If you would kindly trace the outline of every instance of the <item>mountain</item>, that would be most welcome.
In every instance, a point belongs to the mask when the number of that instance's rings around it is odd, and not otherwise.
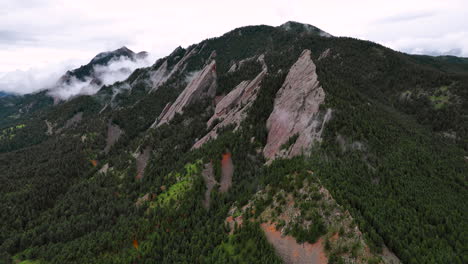
[[[125,58],[134,61],[137,59],[143,59],[148,56],[148,52],[143,52],[135,53],[131,50],[124,46],[114,51],[104,52],[100,53],[93,58],[89,63],[78,68],[67,72],[65,75],[63,75],[59,81],[59,83],[69,83],[73,77],[81,81],[84,81],[89,78],[95,79],[96,82],[100,83],[99,77],[95,75],[94,67],[99,66],[104,66],[110,63],[111,61],[120,59],[121,58]]]
[[[185,48],[180,47],[151,66],[137,69],[124,81],[102,86],[96,94],[77,96],[56,105],[50,105],[2,128],[0,140],[0,180],[3,184],[0,199],[0,255],[3,262],[72,263],[461,263],[466,263],[467,230],[468,120],[468,76],[464,59],[407,55],[368,41],[332,36],[315,27],[295,22],[288,22],[278,27],[262,25],[237,28],[219,37],[211,38]]]
[[[3,97],[11,96],[11,94],[4,92],[0,91],[0,98]]]
[[[314,26],[307,24],[300,23],[292,21],[288,21],[280,26],[281,29],[298,34],[304,35],[303,34],[317,35],[323,37],[333,37],[332,35]]]
[[[104,85],[103,77],[109,72],[103,71],[95,71],[100,68],[104,69],[113,63],[120,60],[129,60],[133,62],[144,59],[148,56],[148,52],[142,52],[136,53],[125,47],[115,50],[101,53],[97,55],[87,64],[75,69],[66,72],[57,82],[53,87],[46,87],[41,91],[33,94],[29,94],[22,96],[2,96],[3,92],[0,96],[0,128],[10,125],[16,122],[23,122],[21,120],[26,118],[37,111],[47,108],[64,100],[59,96],[63,91],[69,89],[74,85],[81,85],[83,90],[91,86],[98,88]],[[127,73],[127,77],[131,73],[129,68],[124,65],[113,71],[120,73]]]

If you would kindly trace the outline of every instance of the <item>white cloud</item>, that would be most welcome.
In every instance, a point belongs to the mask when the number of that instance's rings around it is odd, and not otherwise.
[[[11,93],[22,94],[30,93],[42,90],[49,89],[49,94],[54,97],[64,100],[79,94],[84,94],[88,95],[96,93],[101,86],[96,85],[91,78],[81,81],[74,78],[67,84],[58,86],[57,82],[67,71],[75,68],[81,64],[71,61],[23,70],[18,70],[11,72],[0,74],[0,90]],[[96,77],[101,80],[103,85],[109,85],[119,81],[125,80],[135,69],[150,66],[154,61],[154,57],[150,55],[148,57],[135,60],[131,60],[126,57],[122,57],[112,60],[106,65],[94,67],[94,72]]]
[[[129,77],[132,72],[138,68],[147,67],[151,65],[154,62],[151,56],[135,60],[132,60],[127,57],[121,56],[120,58],[111,60],[107,65],[98,65],[93,67],[94,74],[102,83],[102,85],[97,85],[90,76],[83,81],[81,81],[73,77],[69,83],[57,86],[50,90],[48,94],[54,97],[62,100],[66,100],[77,95],[91,95],[97,93],[102,86],[103,85],[110,85],[119,81],[123,81]]]
[[[49,88],[55,85],[57,81],[66,71],[79,65],[75,62],[60,62],[62,63],[53,64],[45,66],[35,67],[25,70],[18,70],[0,74],[0,90],[5,91],[10,93],[21,94],[31,93],[37,91]]]
[[[468,29],[464,22],[468,16],[468,2],[464,0],[393,0],[357,0],[353,1],[337,0],[287,0],[261,0],[255,1],[245,0],[231,1],[209,0],[178,0],[174,1],[160,0],[96,0],[67,1],[66,6],[62,0],[26,0],[20,1],[0,0],[0,73],[58,64],[62,61],[88,59],[105,50],[112,50],[124,45],[134,50],[146,50],[159,57],[167,55],[177,46],[187,46],[208,38],[218,36],[237,27],[249,25],[264,24],[276,26],[290,20],[314,25],[336,36],[347,36],[360,38],[377,42],[405,52],[421,52],[442,53],[454,50],[461,50],[460,56],[468,56],[467,37]]]
[[[125,57],[120,57],[119,59],[111,61],[108,65],[104,66],[94,66],[94,72],[103,83],[105,85],[109,85],[114,83],[118,81],[122,81],[129,77],[132,72],[138,68],[149,67],[154,61],[149,57],[145,58],[134,61],[130,60]]]
[[[436,37],[429,37],[411,38],[405,37],[397,39],[393,41],[389,41],[385,42],[386,45],[395,49],[399,50],[403,50],[410,53],[415,54],[444,55],[445,54],[459,56],[467,56],[468,52],[468,32],[459,32],[455,33],[442,34]],[[459,45],[454,45],[455,42]]]
[[[77,95],[89,95],[94,94],[98,91],[100,87],[92,83],[92,79],[86,79],[85,81],[81,81],[73,77],[69,84],[62,85],[49,91],[48,94],[53,97],[58,99],[65,100]]]

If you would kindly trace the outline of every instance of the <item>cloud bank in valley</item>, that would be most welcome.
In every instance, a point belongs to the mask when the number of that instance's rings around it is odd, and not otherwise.
[[[75,68],[78,64],[75,62],[63,62],[55,64],[39,67],[35,67],[25,70],[18,70],[1,74],[0,75],[0,91],[15,94],[24,94],[31,93],[53,87],[57,81],[67,70]]]
[[[140,58],[132,60],[127,57],[122,56],[117,59],[113,59],[106,65],[97,65],[93,67],[94,78],[99,79],[98,83],[90,76],[83,81],[76,78],[72,77],[69,82],[61,84],[59,80],[67,71],[76,68],[76,64],[64,63],[41,68],[35,68],[25,71],[16,71],[7,73],[0,77],[0,90],[10,93],[19,94],[26,94],[44,90],[48,90],[48,94],[53,97],[58,99],[65,100],[77,95],[90,95],[94,94],[104,85],[110,85],[119,81],[123,81],[129,77],[132,72],[138,68],[147,67],[153,63],[153,59],[149,56],[145,58]]]

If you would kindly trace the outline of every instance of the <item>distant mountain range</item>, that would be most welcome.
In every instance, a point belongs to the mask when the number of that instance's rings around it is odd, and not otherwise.
[[[65,86],[74,84],[72,82],[83,82],[91,80],[83,85],[86,86],[95,86],[98,88],[103,85],[102,75],[95,72],[95,68],[100,66],[105,67],[110,63],[114,62],[120,59],[126,59],[133,61],[144,59],[148,56],[148,52],[143,52],[135,53],[126,47],[123,47],[116,50],[100,53],[93,58],[89,63],[78,68],[68,71],[58,80],[54,86],[36,93],[18,96],[4,92],[0,92],[0,126],[13,123],[24,116],[61,101],[61,98],[54,96],[54,92],[59,91]],[[118,71],[131,73],[129,68],[120,68]]]
[[[12,95],[11,94],[4,92],[0,91],[0,97],[4,97]]]
[[[124,46],[118,49],[113,51],[105,52],[100,53],[93,58],[89,63],[78,68],[73,70],[69,71],[62,76],[59,83],[65,83],[70,82],[70,78],[75,78],[79,80],[83,81],[88,78],[93,78],[95,82],[100,83],[99,77],[95,75],[94,68],[97,66],[101,66],[106,65],[113,60],[116,60],[120,58],[127,58],[133,61],[146,58],[148,55],[148,53],[143,51],[144,52],[135,53],[131,50]]]

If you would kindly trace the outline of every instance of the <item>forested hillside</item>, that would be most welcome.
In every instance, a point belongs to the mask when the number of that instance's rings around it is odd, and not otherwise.
[[[186,48],[180,47],[148,68],[137,69],[124,81],[102,87],[95,95],[79,96],[55,105],[46,94],[27,95],[20,100],[9,97],[0,99],[27,105],[28,98],[34,98],[36,107],[20,118],[8,118],[18,109],[7,103],[0,111],[0,263],[301,263],[468,263],[468,190],[468,62],[464,58],[417,56],[400,53],[371,42],[348,38],[334,37],[312,26],[289,22],[279,27],[261,26],[243,27]],[[265,155],[265,147],[276,143],[280,148]]]

